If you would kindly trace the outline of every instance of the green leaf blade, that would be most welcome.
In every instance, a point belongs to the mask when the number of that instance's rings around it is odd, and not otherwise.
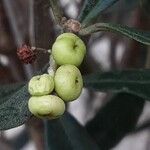
[[[29,117],[30,119],[31,114],[28,109],[28,100],[30,96],[27,91],[27,85],[25,85],[11,96],[6,98],[0,106],[0,130],[4,130],[16,127],[23,124]]]
[[[83,7],[80,14],[78,18],[80,22],[81,20],[81,23],[84,19],[92,9],[99,1],[100,0],[85,0],[83,6]]]
[[[86,35],[97,32],[102,31],[111,32],[118,33],[122,35],[126,36],[137,41],[147,45],[150,45],[150,32],[148,32],[140,30],[135,29],[127,26],[115,24],[109,23],[97,23],[97,24],[89,26],[90,27],[84,28],[80,31],[81,36],[82,35]]]
[[[137,96],[141,97],[148,100],[149,99],[150,101],[150,70],[130,70],[126,71],[118,71],[102,73],[98,73],[94,74],[84,77],[84,83],[85,87],[95,89],[93,90],[106,91],[111,91],[115,93],[125,92],[126,93],[133,94]]]
[[[79,17],[82,24],[84,26],[90,23],[91,21],[92,20],[98,16],[99,14],[105,10],[110,7],[118,1],[120,0],[103,0],[95,1],[93,2],[89,0],[87,4],[88,5],[85,5],[83,10],[83,14],[81,13],[80,17]],[[82,17],[84,13],[84,15],[87,14],[85,17],[86,18]],[[90,6],[88,6],[91,4],[92,2],[92,5]],[[89,5],[88,4],[89,2]]]

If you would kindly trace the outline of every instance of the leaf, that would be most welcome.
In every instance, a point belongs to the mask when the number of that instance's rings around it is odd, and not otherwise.
[[[18,83],[16,84],[12,84],[4,85],[0,85],[0,99],[4,98],[6,96],[10,95],[15,92],[25,84],[21,83]]]
[[[82,35],[86,35],[97,32],[101,31],[105,31],[117,33],[124,35],[137,41],[147,45],[150,45],[150,32],[143,31],[139,30],[129,27],[121,25],[109,23],[99,23],[92,25],[86,28],[83,28],[80,32],[79,34]]]
[[[84,21],[83,20],[88,14],[92,9],[100,0],[85,0],[83,6],[83,7],[80,14],[78,18],[79,18],[80,21]]]
[[[13,92],[11,91],[13,87],[10,87],[11,96],[8,92],[8,95],[8,96],[3,97],[5,98],[0,98],[0,130],[4,130],[16,127],[23,124],[24,123],[31,117],[31,114],[28,109],[28,100],[30,96],[28,92],[28,89],[27,84],[21,87],[22,88],[16,87],[16,88],[15,92],[11,93]],[[43,70],[36,74],[40,74],[45,71],[48,66],[47,64],[43,69]],[[6,96],[7,92],[6,92],[4,92]],[[16,89],[19,88],[18,90]],[[2,93],[2,90],[1,91]]]
[[[129,94],[123,93],[121,93],[114,96],[113,97],[109,102],[98,111],[96,115],[92,120],[87,123],[86,128],[88,132],[94,140],[98,144],[100,149],[103,150],[108,150],[115,146],[117,143],[121,141],[124,136],[135,129],[135,127],[137,123],[139,117],[142,112],[144,104],[144,100],[142,98]]]
[[[97,73],[89,75],[85,77],[84,78],[84,83],[85,87],[95,89],[93,90],[106,91],[111,91],[116,93],[121,92],[123,92],[133,94],[148,100],[150,100],[150,70],[129,70],[125,71],[116,71],[101,73]]]
[[[84,25],[86,25],[92,21],[90,20],[92,20],[97,17],[100,13],[108,8],[118,1],[119,0],[95,0],[93,3],[93,0],[87,0],[87,2],[86,0],[82,11],[80,17],[79,15],[79,19],[84,27]]]
[[[11,96],[4,101],[0,106],[0,130],[4,130],[12,128],[20,125],[24,123],[31,115],[31,114],[28,109],[28,100],[30,96],[28,93],[27,86],[27,85],[25,85]]]
[[[140,0],[119,0],[119,1],[112,6],[112,7],[102,13],[104,14],[108,14],[108,13],[112,15],[115,13],[124,13],[128,12],[128,16],[129,14],[129,13],[137,8],[140,4]]]
[[[98,146],[92,140],[85,130],[70,114],[66,113],[59,119],[54,120],[50,121],[47,121],[45,122],[46,126],[46,141],[47,149],[45,150],[58,150],[62,149],[63,150],[99,150]]]

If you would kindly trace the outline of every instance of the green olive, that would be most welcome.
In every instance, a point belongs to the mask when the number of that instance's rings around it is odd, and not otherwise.
[[[47,74],[42,74],[44,75],[40,75],[32,77],[30,81],[29,80],[28,89],[29,93],[33,96],[40,96],[49,94],[53,91],[54,87],[54,79],[51,75]]]
[[[59,117],[64,114],[65,108],[65,104],[63,100],[57,96],[51,95],[47,95],[45,96],[34,96],[29,99],[28,103],[28,107],[31,113],[37,117],[39,118],[43,118],[54,119]]]
[[[72,33],[64,33],[57,37],[57,38],[55,42],[52,47],[52,54],[55,60],[58,65],[62,65],[69,64],[74,65],[78,67],[82,62],[84,58],[86,51],[86,47],[84,43],[79,37]]]
[[[59,97],[60,97],[65,101],[67,102],[72,101],[76,99],[80,96],[83,86],[83,81],[82,76],[79,70],[76,66],[72,65],[64,65],[60,66],[57,70],[55,74],[54,80],[55,84],[55,90]]]

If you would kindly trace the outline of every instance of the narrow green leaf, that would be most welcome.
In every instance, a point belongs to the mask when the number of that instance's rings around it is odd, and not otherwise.
[[[92,20],[97,17],[100,13],[108,8],[118,1],[120,0],[99,0],[92,2],[92,0],[88,0],[87,3],[85,2],[86,3],[82,12],[84,13],[81,13],[80,18],[84,20],[80,20],[83,26],[84,26],[90,23],[91,21]],[[84,19],[84,17],[86,13],[86,17]]]
[[[78,18],[80,22],[81,21],[82,23],[83,20],[88,14],[92,9],[100,0],[85,0],[83,6],[83,7],[80,14]]]
[[[85,130],[72,116],[67,113],[66,113],[59,119],[54,120],[50,121],[47,121],[45,122],[46,126],[45,137],[46,135],[46,150],[61,150],[59,149],[66,150],[100,150],[96,144],[92,140]]]
[[[100,13],[103,14],[111,13],[128,12],[128,13],[132,10],[136,8],[140,5],[141,5],[142,2],[143,5],[146,3],[144,2],[149,0],[132,0],[133,1],[129,0],[119,0],[118,2],[113,5],[108,9]],[[80,13],[78,17],[78,19],[80,22],[84,22],[83,21],[85,18],[96,5],[100,0],[85,0],[83,4],[83,6]],[[148,5],[146,5],[147,7],[148,9]]]
[[[97,32],[101,31],[105,31],[117,33],[124,35],[137,41],[147,45],[150,45],[150,32],[148,31],[149,32],[139,30],[129,27],[122,25],[115,24],[109,23],[98,23],[93,25],[92,25],[86,28],[84,28],[80,31],[80,35],[86,35]]]
[[[84,83],[85,87],[92,88],[96,90],[105,91],[120,92],[124,92],[136,95],[143,98],[147,100],[150,100],[150,70],[129,70],[127,71],[115,71],[103,73],[97,73],[89,75],[85,77],[84,78]]]

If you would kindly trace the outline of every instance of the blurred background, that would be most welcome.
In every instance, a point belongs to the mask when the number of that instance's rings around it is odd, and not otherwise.
[[[18,47],[25,43],[34,46],[47,49],[50,49],[58,32],[58,26],[54,23],[52,14],[48,0],[1,0],[0,3],[0,83],[1,85],[28,81],[36,71],[40,70],[48,61],[48,55],[44,53],[38,53],[38,59],[32,64],[24,65],[18,58],[16,52]],[[117,69],[138,68],[150,68],[150,62],[150,47],[144,45],[119,35],[108,33],[101,32],[83,38],[87,44],[87,55],[81,68],[82,74],[84,75],[98,71],[105,71]],[[150,31],[150,4],[149,0],[121,0],[108,10],[105,11],[102,15],[97,18],[97,22],[110,22],[122,24],[145,30]],[[1,131],[0,140],[0,150],[44,150],[43,127],[43,121],[34,118],[22,126],[5,131]],[[83,126],[87,126],[87,124],[100,110],[106,106],[112,96],[112,93],[107,93],[95,92],[84,88],[82,93],[78,100],[69,104],[68,110]],[[108,149],[117,150],[150,150],[150,135],[149,126],[147,126],[140,131],[133,133],[129,133],[123,137],[115,144]],[[76,19],[80,12],[84,2],[84,0],[60,0],[60,4],[64,11],[64,17]],[[142,124],[150,120],[150,103],[146,102],[139,116],[136,126]]]

